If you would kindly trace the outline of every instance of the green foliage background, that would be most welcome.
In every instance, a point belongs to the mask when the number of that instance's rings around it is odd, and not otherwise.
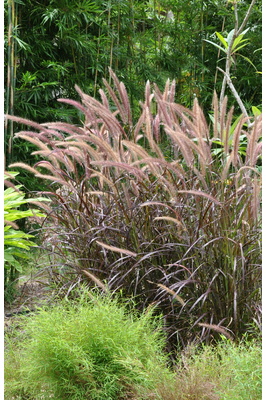
[[[176,101],[188,107],[192,105],[193,100],[196,95],[206,111],[210,111],[213,89],[219,92],[222,80],[221,73],[216,71],[216,66],[223,66],[224,59],[217,49],[204,39],[218,42],[215,32],[228,33],[234,26],[234,14],[232,3],[224,1],[182,0],[121,0],[117,1],[81,0],[45,0],[41,2],[34,0],[5,0],[5,65],[11,64],[12,70],[11,79],[7,77],[6,104],[7,113],[42,122],[49,120],[61,120],[77,123],[81,116],[57,102],[58,98],[78,98],[73,85],[78,84],[84,92],[97,97],[102,78],[109,79],[108,67],[112,68],[128,89],[135,116],[139,112],[138,103],[142,96],[142,88],[148,79],[162,88],[167,78],[176,79],[177,85]],[[233,82],[237,82],[237,90],[242,100],[248,107],[261,105],[261,57],[262,1],[257,0],[248,23],[250,29],[248,45],[241,51],[242,55],[249,58],[257,70],[243,58],[238,57],[234,72]],[[24,143],[18,139],[8,144],[9,138],[13,136],[13,123],[6,125],[6,145],[8,162],[25,159],[30,153],[31,145]],[[239,18],[243,18],[249,6],[249,1],[238,2]],[[13,92],[13,99],[10,99],[9,88]]]

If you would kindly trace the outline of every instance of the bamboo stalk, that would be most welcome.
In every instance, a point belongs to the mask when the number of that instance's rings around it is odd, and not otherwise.
[[[97,55],[96,60],[95,71],[94,88],[94,98],[96,95],[97,88],[98,72],[98,66],[100,51],[100,41],[101,33],[101,29],[99,26],[99,30],[97,42]]]
[[[119,49],[120,43],[120,38],[121,22],[121,10],[119,5],[117,20],[117,49]],[[117,55],[115,63],[115,68],[118,69],[119,65],[119,59]],[[113,50],[113,37],[112,39],[112,52]],[[112,66],[110,63],[110,67],[112,68]]]
[[[204,25],[204,4],[202,0],[201,2],[201,6],[200,19],[200,23],[201,41],[201,60],[203,66],[204,64],[204,55],[205,43],[203,39]],[[204,70],[201,77],[201,81],[204,82]]]
[[[8,4],[8,52],[7,57],[8,55],[7,68],[7,72],[6,93],[6,114],[10,114],[10,92],[11,72],[10,66],[11,64],[11,51],[12,31],[12,20],[11,16],[12,14],[11,1],[9,1]],[[5,139],[7,139],[8,129],[8,124],[9,120],[5,119],[5,128],[4,126]]]
[[[7,81],[6,85],[7,89],[6,96],[6,114],[14,115],[14,101],[15,79],[15,52],[13,36],[13,32],[16,18],[15,15],[15,4],[14,0],[9,0],[8,3],[8,50],[7,73]],[[13,121],[6,119],[4,129],[5,139],[5,143],[7,148],[5,152],[7,156],[7,164],[11,163],[12,157],[12,144],[14,133],[13,125]]]
[[[111,41],[110,54],[110,58],[109,67],[112,68],[113,48],[113,29],[111,29],[111,9],[112,5],[110,0],[108,3],[108,19],[107,23],[108,27],[108,32],[111,32]],[[111,84],[111,77],[109,73],[109,84]]]

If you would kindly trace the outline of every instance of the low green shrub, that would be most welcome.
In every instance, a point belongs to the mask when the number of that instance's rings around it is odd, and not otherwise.
[[[260,400],[262,397],[262,368],[261,364],[262,352],[261,345],[254,341],[248,342],[243,340],[240,344],[236,344],[224,338],[215,346],[206,345],[200,351],[194,346],[188,347],[181,358],[176,378],[172,385],[166,384],[159,384],[158,392],[162,400],[176,400],[176,393],[178,393],[178,400]]]
[[[18,319],[13,329],[8,332],[6,340],[5,375],[5,400],[77,399],[82,400],[106,399],[127,400],[205,400],[260,400],[262,395],[262,372],[261,361],[262,351],[260,342],[244,340],[238,344],[224,338],[215,346],[205,345],[201,347],[189,346],[177,356],[178,361],[174,372],[166,368],[166,359],[163,354],[164,340],[160,328],[160,322],[150,311],[138,316],[124,305],[108,297],[104,299],[99,297],[89,298],[90,293],[85,291],[80,301],[73,302],[65,301],[50,310],[41,310],[38,315]]]
[[[248,343],[242,343],[236,346],[228,343],[225,345],[219,343],[217,356],[221,358],[220,375],[222,379],[221,387],[222,387],[221,393],[223,400],[258,400],[262,399],[262,350],[260,346],[254,342]]]
[[[19,355],[20,364],[15,374],[10,373],[10,364],[14,358],[14,349],[7,350],[8,356],[6,363],[6,398],[20,398],[15,396],[27,395],[29,399],[45,399],[49,398],[79,400],[83,399],[100,400],[114,400],[128,398],[140,390],[144,393],[152,390],[162,380],[171,378],[171,373],[166,367],[166,357],[163,353],[165,339],[160,328],[160,320],[150,310],[138,316],[132,311],[128,311],[127,306],[109,297],[101,298],[96,296],[91,299],[89,291],[85,291],[79,300],[70,302],[66,300],[50,309],[42,309],[37,314],[26,320],[23,336],[16,350]]]

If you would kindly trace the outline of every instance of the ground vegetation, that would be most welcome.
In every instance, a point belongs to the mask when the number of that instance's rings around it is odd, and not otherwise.
[[[164,400],[181,399],[261,399],[261,185],[262,181],[261,46],[261,1],[143,1],[61,1],[7,0],[5,4],[6,23],[5,38],[6,89],[5,152],[6,156],[5,189],[5,274],[6,328],[6,398],[11,399],[110,399]]]

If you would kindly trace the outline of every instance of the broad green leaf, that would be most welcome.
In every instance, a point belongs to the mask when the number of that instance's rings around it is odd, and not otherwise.
[[[242,115],[243,114],[239,115],[231,126],[230,129],[230,137],[232,136],[237,125],[242,116]]]
[[[16,177],[19,173],[20,172],[12,171],[5,171],[6,173],[4,175],[4,180],[6,180],[10,179],[10,175],[9,177],[10,174],[12,177]],[[7,175],[8,172],[9,175]]]
[[[249,39],[242,39],[243,36],[241,35],[235,39],[233,44],[232,49],[233,50],[237,51],[236,48],[239,44],[243,44],[245,42],[249,41]],[[246,42],[245,46],[247,44]]]
[[[253,66],[257,73],[259,73],[257,70],[256,66],[255,66],[249,58],[244,56],[240,54],[238,55],[240,56],[248,62]]]
[[[232,41],[235,30],[234,29],[230,31],[226,39],[226,40],[228,44],[229,47],[231,43],[231,41]]]
[[[212,149],[212,153],[215,155],[217,155],[222,154],[223,150],[222,148],[215,148],[217,149]]]
[[[255,117],[260,115],[261,113],[261,109],[260,111],[257,107],[253,106],[252,107],[252,112]]]
[[[227,54],[226,50],[224,48],[217,44],[213,42],[206,39],[204,39],[204,41],[210,43],[221,50],[222,51]]]
[[[209,116],[213,124],[214,124],[214,116],[210,114],[209,115]],[[219,134],[220,132],[220,124],[218,121],[217,127]]]
[[[246,43],[242,45],[235,49],[234,50],[233,52],[235,53],[241,49],[241,48],[245,47],[248,43]]]
[[[25,241],[26,244],[29,241],[26,239],[34,237],[33,235],[26,234],[21,231],[11,231],[10,229],[9,233],[4,235],[5,243],[6,245],[6,239],[13,239],[23,241]]]
[[[221,140],[217,139],[218,140],[214,139],[216,140],[212,140],[212,143],[217,144],[223,146],[224,146],[224,144]]]
[[[7,232],[5,230],[4,235],[4,244],[6,244],[6,239],[9,239],[14,238],[16,240],[25,240],[25,243],[27,243],[27,239],[30,238],[34,237],[34,236],[23,232],[23,231],[11,229]]]
[[[29,241],[24,241],[28,244],[23,243],[25,242],[21,240],[20,241],[16,240],[5,240],[5,245],[7,245],[20,248],[27,250],[30,250],[30,247],[36,247],[38,246],[34,243]]]
[[[218,32],[215,32],[217,36],[226,49],[228,48],[228,44],[224,37]]]
[[[36,198],[31,198],[27,199],[28,204],[29,203],[32,203],[37,201],[41,202],[45,201],[43,202],[49,202],[52,200],[42,197],[38,197]]]
[[[19,194],[21,192],[16,191],[13,187],[7,187],[9,188],[5,189],[4,194],[9,195],[11,193],[15,193]],[[18,188],[16,189],[20,189],[21,185],[20,185],[16,187]]]
[[[34,216],[43,217],[47,216],[46,215],[36,210],[32,211],[34,210],[23,211],[15,210],[15,212],[11,212],[7,211],[5,213],[5,220],[10,221],[16,221],[16,220]]]
[[[9,188],[4,191],[4,196],[8,199],[12,198],[15,199],[20,199],[24,200],[25,195],[20,192],[15,191],[13,188]]]
[[[240,135],[240,141],[244,141],[245,140],[246,142],[247,138],[246,134],[242,134],[244,135]]]
[[[9,212],[7,211],[5,215],[5,219],[9,221],[15,221],[19,219],[21,219],[35,215],[31,210],[25,211],[14,210],[16,211],[14,212]]]
[[[10,255],[4,255],[4,267],[7,271],[8,270],[12,267],[11,266],[15,268],[18,272],[22,273],[22,267],[18,260],[17,260],[13,257]]]
[[[29,240],[29,238],[33,238],[35,236],[28,234],[27,234],[22,231],[18,231],[13,229],[4,230],[4,231],[4,244],[5,246],[9,246],[23,248],[27,250],[29,250],[31,246],[36,247],[35,243]]]
[[[232,48],[233,49],[240,43],[243,37],[243,35],[239,35],[239,36],[235,38]],[[247,40],[249,39],[244,39]]]
[[[24,251],[25,250],[21,250],[18,248],[13,247],[9,247],[4,249],[4,255],[5,257],[11,255],[14,257],[20,257],[18,258],[28,259],[29,257],[29,253]]]
[[[4,261],[7,262],[11,263],[11,264],[15,261],[16,261],[13,255],[11,254],[7,254],[5,250],[4,253]]]
[[[37,246],[34,242],[28,239],[35,237],[20,230],[15,230],[12,226],[7,224],[10,222],[33,216],[45,217],[45,214],[36,209],[20,210],[19,207],[24,204],[46,201],[50,201],[49,199],[41,197],[26,199],[25,194],[21,189],[22,185],[17,185],[14,187],[9,187],[4,190],[4,220],[5,224],[4,229],[4,252],[5,268],[12,266],[18,271],[22,272],[21,266],[16,259],[16,257],[23,258],[29,258],[25,252],[28,251],[33,247]],[[12,171],[10,174],[14,178],[18,173]],[[11,178],[5,173],[6,180]]]
[[[243,31],[241,35],[243,35],[243,36],[249,31],[250,27],[247,28],[247,29]]]

